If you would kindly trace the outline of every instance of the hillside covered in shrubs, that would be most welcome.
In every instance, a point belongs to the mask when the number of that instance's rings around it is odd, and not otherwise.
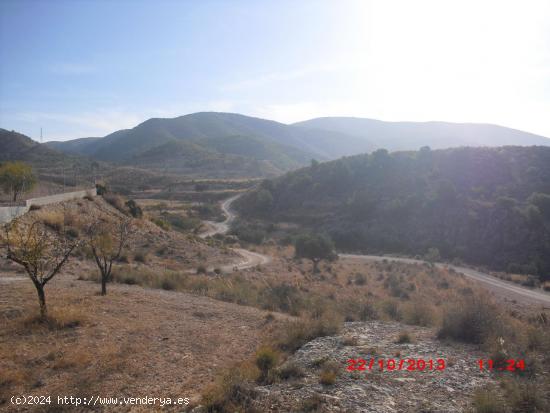
[[[550,279],[550,147],[463,148],[432,151],[426,147],[416,152],[388,152],[381,149],[371,154],[348,157],[325,163],[312,162],[311,166],[262,183],[259,188],[238,200],[236,204],[242,216],[277,222],[293,222],[315,231],[328,233],[340,250],[375,253],[403,253],[413,255],[435,254],[450,260],[455,259],[500,270],[538,275],[542,279]]]

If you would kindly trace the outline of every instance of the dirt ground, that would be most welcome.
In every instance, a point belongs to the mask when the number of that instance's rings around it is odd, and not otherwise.
[[[55,279],[45,288],[51,314],[64,322],[66,326],[52,329],[27,323],[28,318],[38,312],[35,290],[27,278],[14,279],[14,274],[3,273],[0,277],[0,370],[5,375],[0,384],[0,411],[22,411],[9,405],[11,395],[81,395],[151,397],[188,397],[195,401],[203,387],[214,380],[220,371],[233,363],[250,356],[276,322],[265,321],[267,313],[250,307],[241,306],[183,293],[144,289],[137,286],[109,285],[109,294],[104,297],[98,295],[98,285],[66,274]]]

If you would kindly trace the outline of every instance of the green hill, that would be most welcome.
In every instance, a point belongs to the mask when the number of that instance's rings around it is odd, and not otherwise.
[[[265,181],[259,189],[240,199],[237,205],[243,215],[268,220],[294,222],[312,230],[328,233],[341,250],[377,253],[404,253],[412,255],[423,255],[431,248],[437,248],[445,259],[458,258],[470,263],[486,265],[496,269],[536,274],[550,280],[550,147],[532,147],[472,148],[461,148],[433,151],[426,148],[416,152],[396,152],[390,154],[385,150],[314,165],[287,174],[277,179]]]
[[[362,140],[336,132],[322,131],[290,126],[277,122],[230,113],[201,112],[170,119],[150,119],[131,129],[118,131],[103,138],[87,138],[64,142],[54,142],[49,145],[63,151],[90,156],[96,159],[121,163],[150,168],[166,168],[166,163],[157,164],[158,160],[156,148],[169,157],[168,164],[171,169],[180,170],[188,170],[187,165],[178,165],[176,159],[184,160],[192,157],[195,166],[202,170],[216,166],[211,163],[213,154],[218,154],[219,159],[224,159],[223,164],[251,163],[243,168],[254,172],[256,176],[268,176],[297,168],[306,164],[313,158],[324,160],[330,159],[357,151],[367,151],[372,148]],[[179,146],[176,154],[169,153],[164,145],[185,142],[186,146]],[[219,175],[221,171],[211,170],[210,176]],[[190,150],[189,155],[182,152],[184,147]],[[206,165],[200,165],[203,156]]]

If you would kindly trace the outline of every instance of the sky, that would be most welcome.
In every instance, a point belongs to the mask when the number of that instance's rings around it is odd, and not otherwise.
[[[520,0],[515,1],[379,0],[231,0],[157,1],[89,0],[0,0],[0,127],[21,132],[39,141],[41,127],[44,141],[103,136],[117,130],[132,127],[151,117],[173,117],[200,111],[234,112],[290,123],[321,116],[357,116],[393,121],[441,121],[494,123],[550,137],[550,1]]]

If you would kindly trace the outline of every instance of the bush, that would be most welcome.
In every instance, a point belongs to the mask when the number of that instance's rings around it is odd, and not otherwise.
[[[140,251],[140,252],[135,253],[134,257],[134,261],[141,263],[146,263],[147,261],[147,254],[144,252]]]
[[[383,301],[380,305],[381,307],[383,312],[393,320],[398,321],[402,320],[402,314],[400,309],[399,304],[395,299],[390,299]]]
[[[494,391],[484,390],[479,390],[474,394],[473,405],[476,413],[501,413],[505,411],[504,407],[501,402],[496,399]]]
[[[65,232],[68,237],[73,238],[77,238],[79,237],[79,233],[77,229],[73,228],[68,228]]]
[[[231,230],[231,234],[237,236],[239,240],[240,240],[254,244],[261,244],[267,236],[267,233],[262,227],[249,224],[239,221],[233,226]]]
[[[354,281],[356,285],[366,285],[367,281],[367,277],[363,274],[359,273],[357,275],[356,273],[355,279]]]
[[[176,290],[176,285],[174,281],[169,279],[163,279],[161,283],[161,288],[164,290],[171,291]]]
[[[337,376],[335,372],[331,371],[322,371],[320,375],[319,382],[320,384],[325,385],[331,385],[335,384]]]
[[[100,184],[96,184],[96,190],[97,195],[102,196],[106,194],[107,193],[107,189],[105,185]]]
[[[200,219],[193,217],[186,217],[179,214],[167,213],[162,214],[162,219],[168,223],[172,227],[178,230],[183,231],[192,231],[200,227],[201,223]]]
[[[332,362],[326,362],[323,366],[319,379],[319,383],[323,385],[327,386],[335,384],[339,371],[339,364]]]
[[[128,200],[125,204],[129,211],[132,217],[140,219],[143,215],[142,209],[140,208],[134,200]]]
[[[304,370],[295,363],[290,362],[286,364],[278,370],[277,374],[280,379],[285,380],[289,380],[295,378],[301,378],[305,376]]]
[[[164,230],[167,231],[170,229],[170,225],[166,220],[158,218],[152,218],[151,221],[159,227]]]
[[[398,337],[396,341],[397,344],[403,344],[410,343],[413,341],[412,338],[408,332],[401,332]]]
[[[438,333],[438,338],[450,338],[459,341],[477,344],[483,343],[489,336],[497,336],[501,335],[502,327],[497,307],[480,297],[470,297],[470,298],[447,309],[444,315],[442,326]]]
[[[196,273],[199,274],[205,274],[207,273],[207,269],[206,266],[202,265],[199,265],[197,268]]]
[[[280,340],[277,345],[281,350],[286,351],[293,352],[298,349],[304,344],[318,337],[335,335],[341,330],[341,322],[333,318],[326,317],[316,320],[291,322],[285,332],[286,333]]]
[[[357,346],[358,342],[357,338],[352,336],[344,336],[342,340],[342,345],[347,346]]]
[[[404,322],[411,325],[430,326],[434,324],[435,318],[435,313],[432,307],[428,304],[421,301],[416,301],[409,304],[404,305],[403,318]]]
[[[257,395],[252,383],[257,377],[257,371],[245,366],[230,369],[219,378],[216,384],[206,389],[202,396],[201,403],[205,408],[207,413],[240,412],[256,412],[254,401]]]
[[[257,351],[255,361],[256,365],[260,371],[260,375],[257,381],[261,383],[266,383],[268,380],[270,372],[276,365],[278,360],[278,355],[276,351],[269,347],[262,347]]]
[[[60,232],[63,228],[65,220],[64,214],[60,212],[50,211],[39,212],[39,218],[45,225],[51,229],[56,232]]]
[[[508,400],[513,412],[532,413],[542,412],[545,411],[545,401],[540,391],[535,384],[516,379],[507,383],[506,392]]]
[[[126,214],[126,211],[123,198],[119,195],[111,193],[107,193],[102,196],[105,200],[105,201],[118,210]]]
[[[286,284],[280,284],[262,291],[258,301],[261,302],[264,309],[274,311],[280,311],[297,315],[304,306],[304,304],[302,300],[298,289],[292,285]]]
[[[320,412],[324,403],[324,399],[319,394],[315,393],[315,394],[308,398],[303,400],[298,409],[299,412],[303,412],[307,413],[312,412]]]

